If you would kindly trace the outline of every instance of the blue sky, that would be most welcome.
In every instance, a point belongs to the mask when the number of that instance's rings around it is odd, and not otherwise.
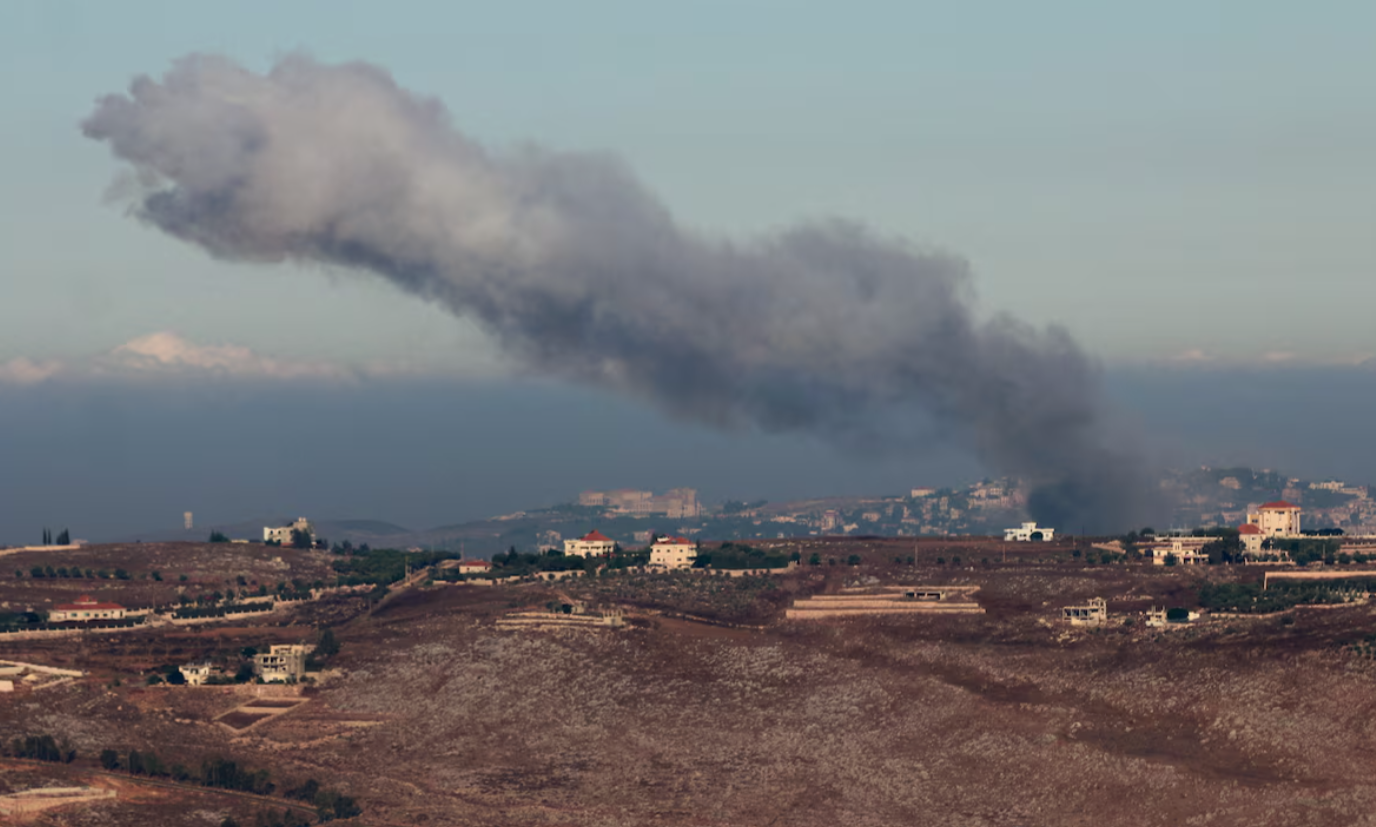
[[[512,369],[475,328],[372,277],[218,262],[130,219],[103,197],[119,166],[77,127],[98,99],[190,52],[221,52],[259,71],[294,49],[326,61],[365,60],[387,67],[407,89],[444,100],[460,130],[494,146],[524,143],[618,153],[687,226],[736,237],[837,215],[969,258],[984,313],[1008,311],[1036,324],[1061,323],[1110,368],[1112,397],[1179,461],[1282,463],[1298,473],[1376,480],[1376,456],[1365,456],[1370,370],[1296,373],[1305,364],[1347,364],[1376,355],[1367,309],[1376,302],[1376,240],[1369,225],[1376,196],[1376,4],[1365,2],[952,3],[701,0],[692,3],[598,2],[92,2],[11,0],[0,15],[0,159],[0,456],[6,467],[0,542],[27,538],[37,517],[94,536],[176,524],[187,508],[211,522],[301,512],[429,525],[568,498],[583,487],[696,485],[710,498],[885,492],[970,478],[982,470],[947,445],[905,460],[850,458],[805,439],[710,433],[622,400],[545,384],[501,381]],[[1354,388],[1354,396],[1316,425],[1314,399]],[[1174,365],[1166,373],[1133,373],[1141,363]]]
[[[985,308],[1067,325],[1091,351],[1111,362],[1165,359],[1192,351],[1242,362],[1281,352],[1321,362],[1376,354],[1364,317],[1376,293],[1369,214],[1376,192],[1375,6],[1368,3],[862,3],[740,2],[348,3],[22,2],[9,3],[0,33],[0,90],[6,103],[0,146],[8,170],[0,198],[0,359],[86,356],[156,331],[175,330],[197,342],[247,345],[274,357],[346,361],[391,360],[462,370],[492,358],[482,336],[444,314],[359,278],[219,264],[129,220],[100,197],[117,169],[103,147],[81,138],[76,126],[100,94],[119,92],[138,73],[160,74],[175,57],[193,51],[222,52],[258,69],[286,51],[304,49],[323,60],[365,59],[389,67],[406,87],[444,99],[460,129],[496,145],[530,140],[561,148],[610,150],[622,155],[687,224],[738,236],[813,216],[840,215],[970,258]]]

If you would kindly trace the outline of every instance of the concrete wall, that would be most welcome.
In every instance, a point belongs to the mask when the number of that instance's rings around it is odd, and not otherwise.
[[[976,604],[970,603],[914,603],[910,604],[890,604],[885,608],[830,608],[813,609],[791,608],[786,610],[785,617],[791,620],[798,619],[802,620],[843,617],[874,616],[914,614],[984,614],[984,609]]]

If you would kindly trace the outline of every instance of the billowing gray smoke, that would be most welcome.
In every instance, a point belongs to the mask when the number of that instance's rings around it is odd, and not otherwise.
[[[636,394],[670,411],[709,423],[811,433],[845,446],[892,452],[910,447],[916,419],[938,423],[942,432],[963,439],[991,467],[1035,481],[1032,516],[1066,530],[1126,527],[1137,518],[1151,493],[1104,423],[1095,368],[1062,329],[1039,331],[1005,316],[982,322],[973,315],[966,266],[951,256],[918,250],[844,222],[810,224],[748,241],[715,240],[687,230],[614,158],[525,148],[503,153],[489,151],[454,129],[442,104],[401,90],[384,70],[367,64],[327,65],[293,55],[262,76],[219,57],[191,56],[177,62],[161,82],[139,77],[126,95],[104,97],[82,127],[134,168],[126,186],[140,218],[221,258],[265,262],[289,260],[365,270],[481,324],[507,351],[538,371]]]

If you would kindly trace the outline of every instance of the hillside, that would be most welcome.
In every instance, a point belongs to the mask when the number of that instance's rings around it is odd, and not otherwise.
[[[314,777],[360,800],[365,824],[502,825],[1013,825],[1362,825],[1376,802],[1368,767],[1376,616],[1366,600],[1276,614],[1220,618],[1168,631],[1144,627],[1141,613],[1153,606],[1197,606],[1201,584],[1255,583],[1261,567],[1169,567],[1105,562],[1070,543],[1021,544],[953,539],[913,541],[830,539],[794,546],[823,563],[768,577],[621,574],[581,581],[500,586],[438,585],[396,590],[378,605],[345,595],[302,605],[283,626],[221,625],[194,630],[144,629],[85,645],[61,640],[0,642],[0,658],[88,669],[90,677],[40,691],[0,696],[0,727],[8,737],[49,732],[87,757],[107,747],[150,751],[193,767],[214,755],[266,770],[282,790]],[[139,670],[206,657],[232,661],[243,646],[314,638],[327,622],[343,645],[298,707],[239,732],[215,720],[244,704],[244,688],[145,686]],[[985,614],[783,622],[782,609],[802,596],[886,584],[971,584]],[[557,631],[498,628],[496,618],[561,602],[626,613],[624,628]],[[185,812],[159,809],[160,825],[191,825],[255,811],[241,801],[209,801],[197,787],[158,795],[187,796]],[[152,811],[136,796],[98,806],[100,817],[44,816],[34,824],[141,824]],[[1059,606],[1107,597],[1111,623],[1100,629],[1072,628],[1059,621]]]

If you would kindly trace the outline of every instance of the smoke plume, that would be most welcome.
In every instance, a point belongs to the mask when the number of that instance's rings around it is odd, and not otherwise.
[[[917,430],[908,421],[938,422],[943,434],[962,439],[987,465],[1033,482],[1032,516],[1064,530],[1126,528],[1152,497],[1132,458],[1120,451],[1103,410],[1096,367],[1061,328],[1039,330],[1004,315],[982,320],[974,313],[968,268],[957,257],[913,247],[841,221],[806,224],[747,241],[712,238],[686,229],[612,156],[547,151],[533,146],[494,152],[456,130],[440,102],[408,93],[379,67],[361,63],[325,65],[303,56],[285,57],[263,76],[219,57],[192,55],[178,61],[160,82],[140,76],[125,94],[102,98],[82,129],[133,168],[120,185],[141,219],[220,258],[256,262],[305,262],[370,272],[411,293],[478,322],[508,353],[539,372],[637,395],[675,414],[719,426],[809,433],[847,447],[904,451]]]

